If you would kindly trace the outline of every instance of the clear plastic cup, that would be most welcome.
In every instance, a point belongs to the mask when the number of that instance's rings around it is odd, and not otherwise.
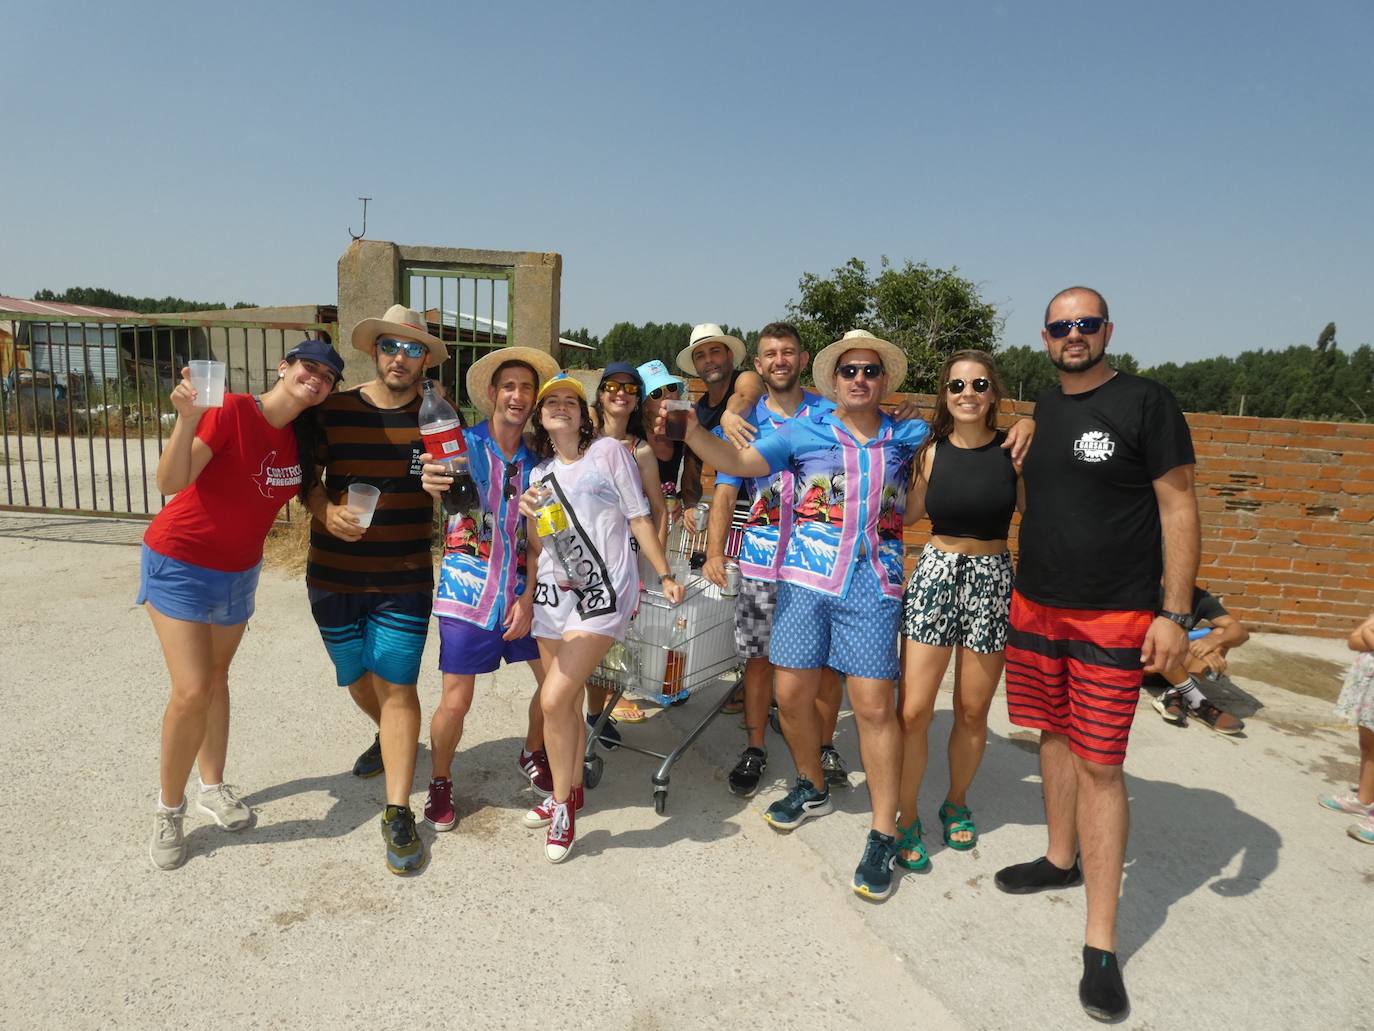
[[[380,492],[379,488],[367,483],[353,483],[348,487],[347,502],[347,508],[355,517],[362,528],[367,529],[371,524]]]
[[[212,360],[191,360],[189,364],[191,385],[196,392],[194,406],[204,408],[217,408],[223,406],[224,399],[226,368],[223,362]]]
[[[681,399],[670,399],[662,402],[663,409],[666,413],[665,422],[665,436],[671,440],[685,440],[687,433],[687,412],[696,406],[694,401]]]

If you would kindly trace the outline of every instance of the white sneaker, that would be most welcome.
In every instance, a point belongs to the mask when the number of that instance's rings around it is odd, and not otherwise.
[[[152,837],[150,845],[150,856],[155,868],[162,870],[173,870],[183,864],[187,855],[187,847],[183,831],[184,805],[180,811],[169,811],[159,807],[156,812]]]
[[[202,790],[197,793],[197,810],[212,817],[221,828],[231,831],[238,831],[249,827],[253,821],[253,811],[224,783],[208,790]]]

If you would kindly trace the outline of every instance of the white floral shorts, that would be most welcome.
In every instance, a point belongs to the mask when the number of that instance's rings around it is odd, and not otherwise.
[[[991,555],[966,555],[945,552],[927,543],[903,595],[902,632],[907,639],[935,647],[951,647],[957,644],[975,652],[992,653],[1003,651],[1006,643],[1013,576],[1009,551]]]

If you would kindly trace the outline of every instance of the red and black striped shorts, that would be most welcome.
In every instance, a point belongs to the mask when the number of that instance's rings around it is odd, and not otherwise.
[[[1109,611],[1059,608],[1039,604],[1013,591],[1010,613],[1010,628],[1005,652],[1008,708],[1011,723],[1068,736],[1071,751],[1086,761],[1115,766],[1124,761],[1128,737],[1136,709],[1143,675],[1140,651],[1155,614],[1148,611]]]

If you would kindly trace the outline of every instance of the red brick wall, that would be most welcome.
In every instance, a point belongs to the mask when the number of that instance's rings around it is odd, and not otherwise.
[[[1222,598],[1230,612],[1254,630],[1342,637],[1374,608],[1374,425],[1188,414],[1197,458],[1196,481],[1202,528],[1202,557],[1198,581]],[[906,535],[909,567],[928,537],[925,520]],[[926,412],[934,401],[929,395],[912,395]],[[1016,411],[1029,414],[1033,405],[1016,402]],[[1001,421],[1005,427],[1018,417],[1008,412]],[[1017,526],[1013,521],[1012,548],[1015,553]]]
[[[1229,611],[1253,630],[1342,637],[1374,609],[1374,425],[1192,414],[1187,416],[1197,456],[1196,482],[1202,529],[1202,551],[1199,582],[1223,599]],[[928,523],[924,520],[905,534],[908,574],[928,536]],[[1005,402],[1002,427],[1033,411],[1031,402]],[[899,395],[887,399],[891,404],[910,396],[928,414],[935,399],[930,395]],[[1013,521],[1010,545],[1016,553],[1018,515]],[[693,381],[695,395],[703,386]]]

